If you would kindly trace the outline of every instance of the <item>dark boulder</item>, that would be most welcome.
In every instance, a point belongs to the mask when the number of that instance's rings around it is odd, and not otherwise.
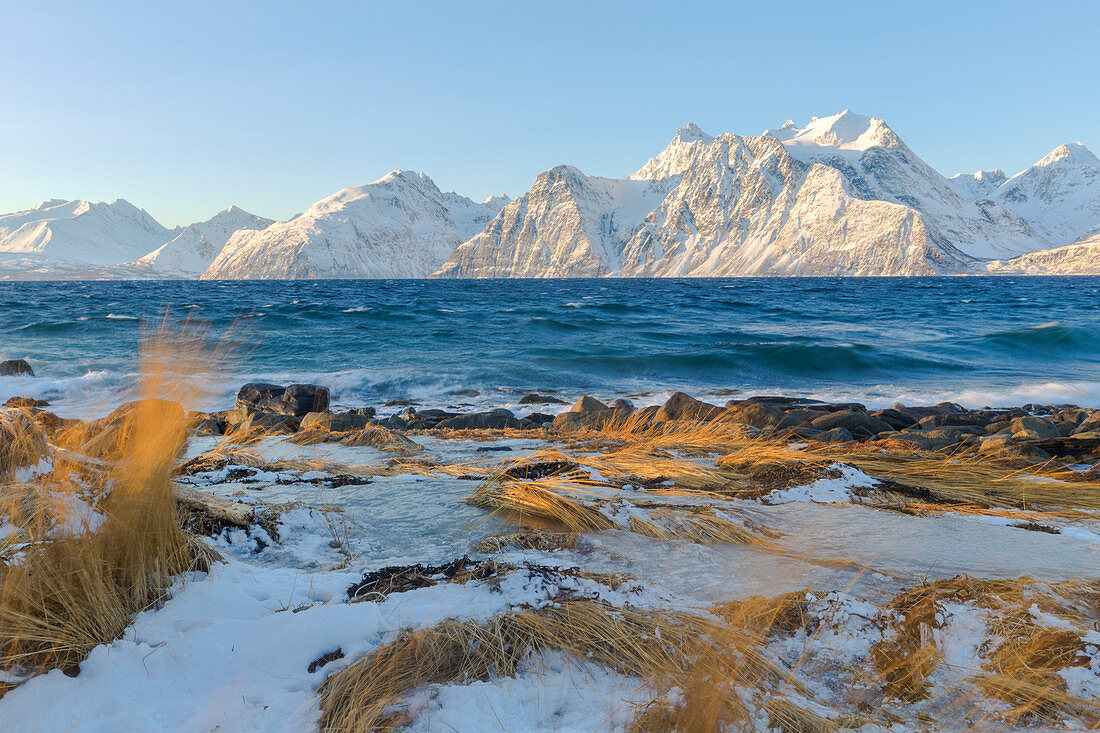
[[[919,418],[910,412],[893,408],[882,409],[869,413],[873,416],[890,425],[896,430],[902,430],[911,427],[917,423]]]
[[[744,424],[763,429],[777,429],[793,427],[801,424],[802,420],[795,416],[788,416],[784,411],[769,403],[745,402],[733,403],[720,417],[722,421]]]
[[[837,443],[850,442],[855,439],[850,432],[842,427],[838,427],[822,431],[813,436],[813,439],[825,443]]]
[[[722,409],[715,405],[698,400],[682,392],[674,392],[654,416],[657,421],[680,420],[688,420],[705,421],[713,419],[722,413]]]
[[[592,411],[601,411],[610,409],[608,405],[589,395],[584,395],[577,400],[570,408],[567,412],[576,413]]]
[[[292,384],[285,387],[267,383],[250,383],[241,387],[237,395],[236,406],[247,410],[302,417],[312,412],[325,412],[329,406],[329,389],[318,385],[302,384]]]
[[[301,419],[301,429],[320,429],[332,432],[344,432],[363,429],[371,422],[371,418],[366,416],[354,413],[310,412]]]
[[[506,428],[519,429],[526,426],[508,410],[500,408],[491,411],[461,415],[444,420],[435,425],[439,429],[502,429]]]
[[[532,413],[522,418],[536,425],[542,425],[548,423],[552,423],[554,419],[554,416],[541,413]]]
[[[16,375],[34,376],[33,368],[23,359],[15,359],[13,360],[7,360],[0,362],[0,376],[18,376]]]
[[[23,397],[12,397],[3,404],[4,407],[16,407],[14,408],[26,407],[37,408],[49,406],[49,401]]]
[[[608,409],[599,410],[589,410],[582,412],[564,412],[553,418],[552,429],[565,432],[585,429],[597,430],[626,420],[631,415],[627,411]]]
[[[566,404],[564,401],[552,396],[538,393],[530,393],[519,399],[519,404]]]
[[[838,427],[843,427],[856,437],[868,437],[881,432],[892,432],[893,428],[890,424],[866,413],[853,410],[840,410],[815,419],[811,424],[815,429],[828,430]]]

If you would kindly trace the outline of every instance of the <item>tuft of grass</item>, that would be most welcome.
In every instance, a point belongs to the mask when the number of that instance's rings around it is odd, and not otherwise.
[[[587,486],[603,485],[576,471],[530,481],[518,480],[502,475],[489,479],[464,500],[470,505],[490,511],[491,515],[539,520],[551,527],[560,527],[572,532],[612,529],[616,526],[614,521],[594,507],[574,497]]]
[[[774,687],[791,679],[761,651],[758,637],[724,625],[707,615],[672,611],[654,612],[620,609],[591,600],[569,600],[545,609],[510,611],[486,621],[448,621],[429,629],[405,632],[331,677],[321,686],[322,731],[390,731],[412,722],[405,705],[410,693],[426,685],[455,683],[515,676],[523,672],[537,672],[543,654],[554,653],[646,681],[662,700],[673,687],[681,691],[684,704],[673,706],[656,702],[641,709],[635,719],[634,730],[721,730],[720,725],[750,720],[737,688]]]
[[[569,549],[575,546],[579,536],[578,532],[554,532],[532,528],[515,532],[491,535],[484,538],[472,546],[472,550],[479,553],[488,554],[499,552],[505,548],[526,549],[545,551],[551,551],[561,549]]]
[[[1068,510],[1100,511],[1100,481],[1064,481],[1065,473],[1049,465],[1037,465],[1022,469],[1009,468],[975,454],[898,452],[886,453],[876,446],[848,446],[840,449],[825,447],[806,452],[851,464],[870,475],[927,491],[936,503],[969,505],[981,508],[998,507],[1018,510],[1039,509],[1045,512],[1064,513]],[[1073,512],[1074,516],[1080,518],[1080,512]]]
[[[169,472],[184,444],[188,425],[180,402],[193,396],[189,378],[202,360],[195,349],[180,349],[181,341],[154,337],[143,342],[141,398],[92,423],[70,426],[58,433],[52,471],[18,490],[20,506],[47,507],[48,511],[34,510],[23,526],[25,540],[17,559],[0,571],[0,667],[22,678],[56,668],[73,675],[91,648],[118,638],[136,613],[161,603],[173,578],[190,569],[203,569],[213,558],[180,529]],[[81,523],[71,512],[82,503],[96,519]],[[61,532],[57,521],[65,522],[66,531]]]

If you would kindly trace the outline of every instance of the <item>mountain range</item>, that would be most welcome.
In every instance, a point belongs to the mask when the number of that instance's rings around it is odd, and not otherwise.
[[[798,126],[792,121],[756,136],[709,135],[692,123],[679,130],[665,148],[624,179],[589,176],[565,164],[538,174],[530,190],[514,199],[499,195],[481,202],[440,190],[426,174],[397,170],[370,184],[339,190],[288,221],[274,222],[231,206],[208,220],[170,230],[129,202],[46,201],[30,210],[0,216],[0,279],[126,278],[225,279],[435,277],[692,277],[782,275],[922,275],[967,273],[1100,274],[1100,161],[1081,143],[1062,145],[1012,178],[997,169],[945,178],[913,152],[883,120],[846,111]]]

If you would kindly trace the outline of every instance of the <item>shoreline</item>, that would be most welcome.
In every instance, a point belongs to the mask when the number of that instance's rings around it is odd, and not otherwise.
[[[0,714],[33,730],[71,727],[75,713],[96,701],[122,727],[142,727],[150,711],[170,705],[180,726],[265,730],[288,725],[301,730],[386,729],[396,714],[416,731],[440,722],[465,730],[485,730],[497,715],[539,731],[569,719],[580,730],[647,730],[649,715],[690,720],[705,700],[719,699],[752,729],[834,730],[844,726],[870,733],[929,720],[951,729],[979,717],[989,729],[1087,728],[1100,720],[1089,697],[1100,687],[1100,648],[1087,602],[1100,592],[1100,411],[1028,404],[1004,411],[964,410],[950,404],[880,409],[771,395],[711,405],[681,392],[647,408],[546,392],[525,395],[530,412],[484,411],[458,414],[397,404],[333,410],[328,389],[318,384],[247,384],[239,388],[233,411],[192,412],[154,395],[85,424],[52,417],[47,404],[0,410],[41,427],[43,455],[22,455],[16,478],[54,498],[40,524],[2,523],[1,583],[25,563],[46,564],[60,535],[79,560],[88,546],[119,547],[119,488],[142,425],[132,419],[150,409],[179,428],[152,464],[171,501],[163,506],[191,559],[161,580],[154,602],[127,611],[121,628],[69,654],[68,675],[51,673],[52,654],[37,666],[1,661]],[[474,665],[457,674],[436,666],[438,648]],[[59,504],[60,473],[81,476],[82,488]],[[1068,652],[1037,657],[1018,640],[1049,648],[1053,633]],[[504,661],[480,656],[501,639],[511,651]],[[129,500],[152,497],[144,473]]]

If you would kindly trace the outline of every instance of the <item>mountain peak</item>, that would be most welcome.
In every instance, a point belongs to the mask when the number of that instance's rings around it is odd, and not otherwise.
[[[1100,161],[1084,144],[1079,141],[1060,145],[1041,159],[1036,165],[1039,166],[1047,166],[1062,160],[1070,159],[1082,162],[1092,166],[1100,168]]]
[[[677,131],[673,141],[685,143],[697,141],[707,143],[711,142],[715,138],[705,132],[695,123],[689,122]]]
[[[788,146],[811,147],[825,147],[861,151],[875,146],[892,147],[901,143],[896,135],[881,119],[854,113],[848,108],[839,113],[825,117],[813,117],[805,127],[798,128],[790,119],[779,129],[768,130],[763,134],[775,137]]]

